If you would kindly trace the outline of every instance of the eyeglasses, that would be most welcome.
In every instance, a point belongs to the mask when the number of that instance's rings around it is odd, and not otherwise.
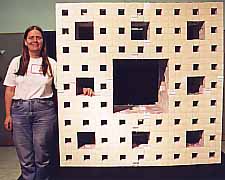
[[[44,39],[40,36],[30,36],[26,38],[28,39],[26,40],[32,41],[36,41],[34,40],[39,41],[40,41]]]

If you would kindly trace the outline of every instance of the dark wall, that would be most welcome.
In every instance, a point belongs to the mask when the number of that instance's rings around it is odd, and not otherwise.
[[[3,124],[5,116],[4,99],[4,90],[3,81],[5,77],[6,71],[7,73],[8,66],[12,58],[13,57],[19,55],[21,51],[23,34],[21,33],[17,34],[0,34],[0,50],[5,50],[4,54],[0,54],[0,99],[0,145],[11,145],[12,143],[11,136],[11,132],[8,132],[4,130],[4,128]]]

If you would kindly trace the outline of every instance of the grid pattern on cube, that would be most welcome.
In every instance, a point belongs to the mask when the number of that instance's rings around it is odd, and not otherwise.
[[[58,89],[60,145],[61,166],[159,166],[219,163],[221,159],[220,154],[220,147],[222,116],[222,103],[221,98],[223,86],[223,25],[222,20],[223,4],[219,2],[207,2],[203,3],[78,3],[58,3],[56,7],[57,20],[56,25],[57,33],[58,74],[57,85]],[[83,95],[82,88],[92,88],[95,92],[95,96],[89,97]],[[135,87],[130,84],[134,84],[145,91],[139,90],[135,97],[130,90]],[[126,74],[131,78],[126,85]],[[146,84],[152,84],[150,89]],[[169,19],[174,20],[174,24]],[[124,79],[120,83],[119,79]]]

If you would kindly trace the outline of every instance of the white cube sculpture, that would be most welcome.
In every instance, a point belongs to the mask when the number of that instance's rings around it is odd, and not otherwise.
[[[223,2],[201,2],[197,3],[56,3],[57,60],[58,64],[57,75],[59,121],[60,166],[87,167],[144,166],[164,166],[221,163],[221,155],[222,116],[223,88]],[[96,96],[91,97],[82,95],[82,88],[93,88]]]

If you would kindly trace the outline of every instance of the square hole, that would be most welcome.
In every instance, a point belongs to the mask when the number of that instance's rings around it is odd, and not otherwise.
[[[83,15],[87,14],[87,9],[81,9],[81,15]]]
[[[216,100],[211,100],[210,103],[211,106],[216,106]]]
[[[102,160],[107,160],[108,159],[108,155],[102,155]]]
[[[124,53],[125,51],[125,46],[119,46],[119,53]]]
[[[205,21],[187,21],[187,40],[192,40],[197,39],[204,40],[205,38]]]
[[[144,155],[142,154],[140,155],[138,155],[138,160],[144,159]]]
[[[70,89],[70,84],[64,84],[64,90],[66,90]]]
[[[81,47],[81,52],[84,53],[88,53],[88,47]]]
[[[84,155],[84,160],[90,160],[90,155]]]
[[[163,48],[162,46],[156,46],[156,53],[161,53]]]
[[[216,122],[216,118],[212,117],[210,119],[210,124],[214,124]]]
[[[210,139],[209,137],[210,141],[214,141],[216,136],[214,135],[210,135]]]
[[[217,45],[211,45],[211,51],[213,52],[217,51]]]
[[[138,53],[143,53],[144,51],[144,46],[138,46]]]
[[[175,143],[180,141],[180,137],[176,136],[178,137],[174,137],[174,141]]]
[[[107,107],[107,102],[101,102],[101,107]]]
[[[95,145],[95,132],[77,132],[77,138],[78,148],[85,147],[87,145]]]
[[[63,53],[69,53],[69,47],[63,47]]]
[[[138,119],[138,125],[140,125],[144,124],[144,119]]]
[[[211,33],[217,33],[217,27],[211,27]]]
[[[101,138],[101,142],[104,143],[108,142],[108,138]]]
[[[200,101],[193,101],[192,105],[193,107],[197,107],[199,102]]]
[[[82,65],[82,71],[88,71],[88,65]]]
[[[217,86],[217,82],[211,82],[211,88],[216,88]]]
[[[192,159],[197,158],[198,154],[199,153],[192,153]]]
[[[137,9],[137,15],[143,15],[144,10],[142,9]]]
[[[94,78],[76,78],[76,95],[79,95],[83,94],[83,89],[86,88],[91,88],[94,92]]]
[[[203,76],[197,76],[195,77],[187,77],[187,95],[199,94],[203,93],[204,85],[204,81],[205,77]]]
[[[89,107],[89,103],[87,102],[82,102],[82,107],[85,108]]]
[[[174,31],[175,34],[180,34],[181,32],[181,28],[175,28]]]
[[[162,137],[156,137],[156,143],[162,142]]]
[[[156,104],[159,99],[159,84],[162,82],[166,75],[165,70],[167,66],[167,60],[143,59],[113,59],[113,98],[114,112],[122,111],[123,110],[128,109],[132,110],[133,106],[135,109],[134,105],[143,105]]]
[[[174,9],[174,15],[180,15],[180,9]]]
[[[120,137],[120,143],[122,143],[126,141],[126,138],[124,137]]]
[[[204,134],[203,136],[204,132],[203,130],[196,130],[194,131],[186,131],[186,147],[203,147],[204,143],[203,140]]]
[[[100,46],[100,53],[106,53],[106,46]]]
[[[217,8],[211,8],[211,15],[216,15],[217,13]]]
[[[69,65],[63,65],[63,71],[69,71],[70,70]]]
[[[217,64],[211,64],[211,70],[217,70]]]
[[[119,120],[119,125],[123,125],[127,122],[125,120]]]
[[[158,160],[162,159],[162,154],[157,154],[156,156],[156,160]]]
[[[199,15],[199,9],[192,9],[192,14],[195,15]]]
[[[162,123],[162,119],[156,119],[156,125],[161,125]]]
[[[181,83],[175,83],[175,89],[180,89]]]
[[[175,101],[175,107],[180,107],[181,101]]]
[[[126,155],[120,155],[120,160],[125,160],[126,159]]]
[[[89,125],[89,120],[83,120],[83,126],[88,125]]]
[[[106,9],[100,9],[100,15],[106,15]]]
[[[119,27],[119,34],[125,34],[125,28],[123,27]]]
[[[100,89],[107,89],[107,87],[106,83],[101,83],[100,85]]]
[[[65,120],[64,122],[65,124],[63,125],[67,126],[71,125],[71,120]]]
[[[162,34],[162,28],[156,28],[156,34]]]
[[[174,159],[179,159],[180,158],[180,154],[174,154]]]
[[[75,22],[75,40],[94,40],[94,23],[92,22]]]
[[[72,155],[66,155],[66,160],[72,160]]]
[[[177,71],[181,69],[181,65],[175,65],[175,71]]]
[[[192,124],[198,124],[198,119],[197,118],[193,118],[192,120]]]
[[[106,28],[100,28],[100,34],[106,34]]]
[[[146,40],[150,38],[148,36],[149,32],[149,22],[140,22],[132,21],[131,24],[131,40]]]
[[[139,132],[133,131],[132,134],[132,148],[135,148],[143,144],[148,144],[148,143],[150,136],[150,132]]]
[[[69,28],[62,28],[62,34],[69,34]]]
[[[125,15],[125,9],[118,9],[118,15]]]
[[[162,9],[156,9],[156,15],[162,15]]]
[[[107,71],[107,65],[100,65],[100,71]]]
[[[193,46],[193,50],[191,51],[195,52],[199,52],[199,46]]]
[[[209,158],[214,158],[215,156],[215,152],[209,152]]]
[[[199,64],[193,64],[192,68],[193,67],[192,69],[195,70],[199,70]]]
[[[70,102],[64,102],[64,108],[69,108],[70,106]]]
[[[101,120],[101,125],[104,126],[102,125],[107,125],[107,120]]]
[[[72,139],[71,141],[71,138],[65,138],[65,143],[71,143]]]
[[[68,10],[64,9],[62,11],[62,16],[68,16]]]
[[[175,51],[176,53],[181,51],[181,46],[175,46]]]
[[[176,125],[180,124],[180,119],[174,119],[174,124]]]

